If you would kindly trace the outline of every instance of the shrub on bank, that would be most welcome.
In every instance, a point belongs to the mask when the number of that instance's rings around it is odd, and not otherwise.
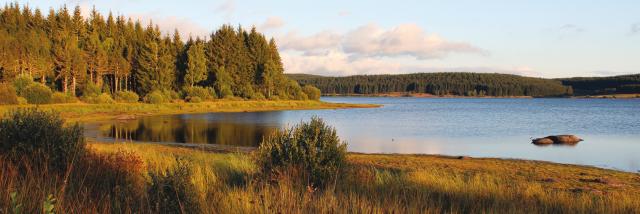
[[[186,160],[178,159],[174,168],[162,173],[150,173],[151,183],[148,193],[151,208],[154,213],[199,213],[200,209],[196,188],[190,181],[191,175],[190,164]]]
[[[135,103],[139,101],[139,97],[135,92],[129,91],[119,91],[115,93],[116,101],[124,103]]]
[[[14,87],[10,84],[4,83],[0,83],[0,105],[12,105],[19,104],[17,93]]]
[[[323,187],[334,182],[345,164],[346,156],[346,143],[340,141],[335,129],[325,124],[323,120],[314,116],[309,122],[303,122],[293,127],[278,131],[268,137],[264,138],[258,150],[257,155],[258,163],[264,173],[268,176],[272,176],[282,172],[290,171],[290,169],[301,170],[309,185],[315,187]]]
[[[99,95],[94,97],[92,96],[87,97],[83,97],[84,101],[88,103],[95,104],[110,104],[115,103],[115,102],[109,93],[103,93]]]
[[[148,94],[144,97],[144,101],[147,103],[154,104],[159,104],[167,102],[162,92],[158,91],[154,91]]]
[[[28,86],[23,90],[22,95],[30,104],[47,104],[51,102],[51,98],[53,93],[50,88],[44,85],[37,83],[33,83]]]
[[[82,91],[82,97],[86,98],[97,97],[101,94],[102,94],[102,89],[97,85],[91,82],[90,82],[86,84]]]
[[[194,102],[194,97],[196,101],[197,102],[202,101],[211,100],[215,98],[215,91],[213,88],[194,86],[192,87],[185,87],[183,90],[185,101]]]
[[[321,96],[321,91],[317,88],[313,86],[309,85],[304,85],[306,86],[302,87],[302,91],[307,95],[308,99],[313,100],[319,100]]]
[[[52,95],[51,99],[51,103],[72,103],[77,102],[77,98],[69,94],[58,92],[54,92]]]
[[[68,127],[63,126],[64,122],[57,113],[50,112],[46,112],[35,109],[22,109],[8,114],[5,118],[0,120],[0,153],[4,157],[16,162],[27,160],[33,163],[45,163],[53,169],[57,169],[64,170],[75,159],[83,153],[85,144],[82,128],[78,124]]]
[[[18,96],[24,96],[23,93],[24,90],[30,85],[35,83],[32,77],[28,75],[20,75],[15,79],[14,79],[12,83],[15,88],[16,92]]]

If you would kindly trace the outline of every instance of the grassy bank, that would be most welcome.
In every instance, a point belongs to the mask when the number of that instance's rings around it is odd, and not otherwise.
[[[65,104],[29,105],[0,105],[0,115],[4,116],[8,112],[19,108],[30,107],[37,107],[43,110],[51,110],[59,112],[61,116],[69,122],[77,122],[97,120],[116,119],[116,118],[149,115],[179,114],[186,113],[227,112],[243,112],[285,110],[326,109],[353,108],[359,108],[378,107],[378,105],[362,104],[330,103],[325,102],[308,100],[304,101],[291,100],[281,101],[247,101],[225,100],[218,100],[218,101],[195,103],[170,103],[156,104],[134,103],[98,104],[75,103]]]
[[[342,174],[334,190],[322,192],[314,192],[294,184],[295,178],[282,178],[275,186],[253,182],[257,169],[249,154],[225,154],[149,144],[90,144],[90,149],[104,154],[125,151],[139,155],[144,163],[144,170],[161,171],[170,168],[177,163],[176,156],[189,158],[193,173],[190,180],[195,186],[198,201],[204,213],[235,213],[283,211],[289,213],[352,211],[368,213],[375,212],[437,212],[465,213],[490,212],[511,213],[525,211],[529,212],[614,213],[636,213],[640,211],[640,178],[638,174],[580,166],[521,160],[483,159],[458,159],[453,157],[421,155],[381,155],[349,154],[347,171]]]

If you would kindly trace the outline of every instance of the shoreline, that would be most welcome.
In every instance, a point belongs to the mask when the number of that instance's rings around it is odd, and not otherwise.
[[[403,98],[432,98],[436,99],[457,98],[468,98],[473,99],[477,98],[486,99],[535,99],[539,98],[560,99],[640,99],[640,94],[620,94],[598,95],[584,95],[576,96],[554,97],[545,97],[523,96],[471,96],[449,95],[435,95],[427,93],[414,93],[396,92],[391,93],[373,94],[324,94],[321,96],[328,97],[380,97]]]
[[[23,108],[37,108],[48,111],[58,111],[66,122],[79,122],[109,120],[124,120],[133,119],[142,116],[167,115],[198,113],[231,112],[249,112],[270,111],[293,110],[310,110],[333,109],[364,108],[378,108],[382,105],[369,104],[332,103],[319,101],[300,101],[294,100],[272,101],[254,101],[252,100],[246,101],[219,100],[215,101],[196,103],[169,103],[157,104],[135,103],[95,104],[80,103],[33,105],[8,105],[0,106],[0,118],[4,117],[7,112]]]
[[[464,161],[468,160],[489,161],[510,162],[516,164],[520,163],[525,164],[547,164],[573,168],[591,169],[627,173],[632,173],[636,174],[640,172],[626,171],[621,169],[607,168],[591,165],[586,165],[566,163],[562,163],[550,161],[515,158],[485,157],[479,157],[460,155],[434,154],[406,153],[408,154],[398,153],[374,153],[352,152],[347,152],[351,156],[381,156],[389,158],[402,158],[413,157],[432,158]],[[245,155],[249,155],[258,148],[256,147],[249,147],[228,145],[212,144],[201,144],[179,143],[165,143],[143,142],[104,142],[94,141],[94,139],[88,139],[87,144],[90,145],[96,145],[116,146],[120,145],[125,146],[133,146],[137,145],[142,146],[151,146],[181,148],[204,152],[219,153],[232,153]]]

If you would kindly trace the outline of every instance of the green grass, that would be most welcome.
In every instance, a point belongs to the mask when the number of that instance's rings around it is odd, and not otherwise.
[[[65,104],[29,105],[0,105],[0,117],[3,117],[8,112],[19,108],[32,107],[60,112],[61,117],[65,118],[69,122],[76,122],[100,120],[106,120],[126,116],[156,115],[171,114],[194,113],[219,112],[244,112],[263,111],[286,110],[325,109],[354,108],[362,108],[379,107],[379,105],[363,104],[329,103],[325,102],[308,100],[304,101],[290,100],[277,101],[233,100],[218,100],[216,101],[197,103],[172,103],[156,104],[134,103],[98,104],[75,103]]]
[[[267,184],[256,179],[257,167],[253,162],[251,153],[214,153],[192,149],[150,144],[108,144],[96,143],[89,147],[99,153],[111,153],[119,151],[135,152],[143,159],[145,170],[162,171],[177,163],[175,156],[188,158],[192,163],[192,181],[198,191],[199,201],[204,213],[270,213],[275,212],[298,213],[351,212],[376,213],[488,213],[517,213],[521,212],[544,213],[554,212],[567,213],[640,213],[640,178],[639,174],[590,167],[521,160],[487,159],[458,159],[453,157],[424,155],[382,155],[348,154],[348,168],[341,175],[336,186],[328,191],[313,191],[299,185],[295,178],[283,177],[274,183]]]

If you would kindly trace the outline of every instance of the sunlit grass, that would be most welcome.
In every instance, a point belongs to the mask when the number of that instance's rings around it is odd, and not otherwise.
[[[157,115],[166,114],[198,113],[213,112],[236,112],[288,110],[321,109],[354,108],[378,107],[378,105],[364,104],[329,103],[325,102],[308,100],[303,101],[295,100],[283,100],[279,101],[263,100],[217,100],[217,101],[194,103],[171,103],[157,104],[135,103],[97,104],[76,103],[64,104],[30,105],[0,105],[0,117],[3,117],[8,112],[19,108],[32,107],[37,107],[43,110],[51,110],[60,112],[61,116],[69,122],[113,119],[123,116]]]
[[[193,173],[191,180],[196,187],[204,212],[209,213],[285,212],[290,213],[356,212],[373,213],[389,212],[412,213],[438,213],[443,212],[458,213],[499,212],[503,213],[532,212],[570,212],[574,213],[611,212],[631,213],[640,211],[640,177],[636,174],[588,167],[519,160],[485,159],[460,159],[443,156],[349,154],[348,159],[349,165],[336,186],[328,191],[309,191],[293,178],[283,178],[275,184],[266,184],[256,180],[257,169],[251,158],[251,154],[213,153],[191,149],[149,144],[91,144],[90,148],[101,153],[128,151],[139,154],[149,171],[161,171],[176,164],[176,156],[189,158]],[[605,179],[611,183],[595,182],[596,178]]]

